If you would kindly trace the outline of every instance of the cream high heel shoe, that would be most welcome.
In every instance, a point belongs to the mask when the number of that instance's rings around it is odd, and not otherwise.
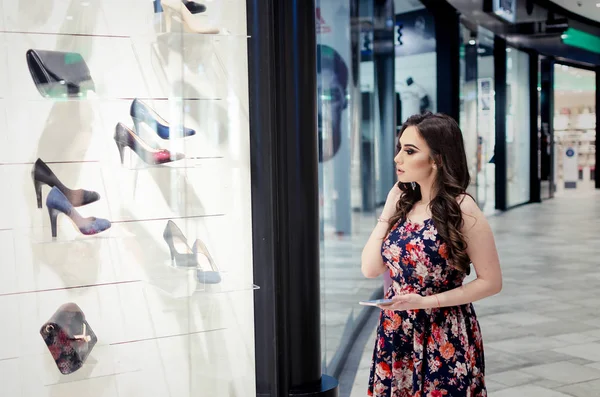
[[[186,0],[161,0],[161,3],[165,17],[167,31],[171,31],[172,21],[175,20],[181,23],[185,32],[205,34],[219,34],[221,30],[211,25],[210,17],[206,12],[206,7],[203,5],[194,1]]]

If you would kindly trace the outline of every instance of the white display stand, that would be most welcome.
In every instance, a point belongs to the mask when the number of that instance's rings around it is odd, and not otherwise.
[[[221,34],[185,33],[179,20],[166,24],[165,13],[154,13],[152,0],[13,0],[0,2],[0,182],[3,187],[0,197],[0,314],[4,320],[0,332],[0,395],[14,397],[147,397],[250,396],[254,394],[254,333],[252,263],[246,15],[245,0],[206,1],[210,23],[219,27]],[[94,216],[111,220],[112,228],[92,236],[83,236],[64,214],[58,217],[58,237],[52,238],[45,200],[50,188],[42,186],[43,208],[38,210],[31,172],[35,159],[41,158],[68,188],[98,191],[100,200],[76,209],[85,217]],[[83,56],[96,86],[95,92],[80,98],[43,98],[35,87],[24,56],[28,49],[76,52]],[[69,301],[78,304],[99,340],[81,369],[69,375],[60,374],[39,330],[60,306]],[[136,132],[148,144],[185,154],[185,159],[161,165],[148,165],[127,147],[123,166],[113,137],[118,121],[134,129],[129,110],[133,98],[141,98],[173,126],[184,125],[197,131],[194,136],[163,141],[150,129]],[[191,246],[195,239],[203,240],[221,273],[221,283],[209,285],[197,282],[195,269],[175,268],[162,233],[168,220],[178,224]],[[199,266],[208,265],[205,257],[199,256]]]

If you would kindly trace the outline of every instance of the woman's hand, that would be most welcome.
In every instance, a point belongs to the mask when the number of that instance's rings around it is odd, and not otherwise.
[[[392,297],[393,303],[387,304],[377,305],[381,309],[386,310],[405,311],[410,310],[423,309],[427,308],[427,299],[419,294],[406,294]]]
[[[384,208],[381,214],[381,218],[388,220],[396,213],[396,206],[399,199],[402,193],[402,192],[399,188],[396,182],[389,192],[385,203]]]

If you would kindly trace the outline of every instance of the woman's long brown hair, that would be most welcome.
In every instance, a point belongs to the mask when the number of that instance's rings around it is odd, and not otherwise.
[[[470,180],[462,134],[457,122],[447,115],[428,113],[409,117],[403,125],[399,134],[398,140],[409,126],[414,126],[429,146],[432,158],[437,166],[437,175],[432,188],[433,198],[430,204],[432,219],[442,241],[446,243],[448,263],[460,270],[468,274],[470,269],[470,258],[466,252],[467,244],[461,230],[463,223],[462,212],[457,198],[466,193]],[[421,199],[421,191],[418,184],[412,190],[411,183],[397,183],[403,193],[397,203],[395,215],[390,218],[390,228],[400,220],[405,219],[415,203]]]

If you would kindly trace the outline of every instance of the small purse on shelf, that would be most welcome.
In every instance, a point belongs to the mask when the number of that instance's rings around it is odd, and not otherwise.
[[[97,342],[97,338],[93,331],[85,319],[85,315],[76,303],[68,303],[61,306],[47,322],[41,327],[40,333],[50,352],[59,370],[63,374],[70,374],[81,368]]]
[[[95,86],[88,67],[81,54],[72,52],[66,52],[52,51],[29,49],[26,53],[26,58],[30,74],[36,87],[42,96],[49,98],[74,97],[79,97],[84,95],[89,91],[95,91]]]

